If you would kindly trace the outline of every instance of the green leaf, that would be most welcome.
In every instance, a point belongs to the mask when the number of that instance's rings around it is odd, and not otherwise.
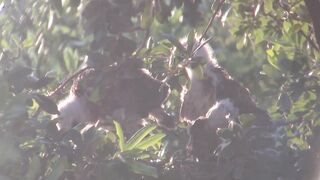
[[[269,48],[266,52],[268,56],[267,61],[268,59],[269,64],[273,66],[275,68],[279,70],[281,69],[278,67],[278,62],[276,57],[275,56],[274,50],[270,49]]]
[[[148,176],[156,178],[158,178],[158,173],[156,168],[152,166],[151,166],[139,161],[127,161],[126,164],[130,166],[131,171],[137,174]]]
[[[76,70],[77,67],[78,59],[76,59],[76,55],[70,47],[66,47],[63,52],[63,56],[65,65],[67,70],[69,71],[67,72],[72,72]]]
[[[262,29],[258,29],[254,31],[255,43],[258,44],[264,40],[264,33]]]
[[[264,5],[264,7],[263,5],[265,13],[270,13],[268,12],[274,11],[273,6],[273,2],[275,1],[263,1]]]
[[[268,49],[266,52],[268,56],[273,57],[275,56],[273,55],[275,55],[273,50],[272,49]]]
[[[185,54],[187,53],[187,50],[186,49],[181,43],[178,39],[171,35],[167,34],[163,34],[163,36],[171,42],[174,46],[178,48],[179,51]]]
[[[121,157],[125,159],[129,159],[140,160],[148,158],[150,158],[150,154],[147,152],[142,151],[144,150],[138,149],[134,149],[126,151],[125,151],[120,154]]]
[[[115,125],[116,131],[117,137],[118,135],[119,147],[121,152],[125,151],[124,150],[124,143],[125,145],[124,141],[124,137],[123,130],[121,126],[117,121],[113,121]]]
[[[137,143],[136,148],[144,150],[151,146],[152,146],[160,142],[161,142],[161,141],[166,135],[162,133],[158,133],[158,134],[153,135],[145,139],[138,144]]]
[[[147,135],[155,129],[156,129],[156,126],[154,125],[149,125],[147,126],[146,126],[140,129],[129,139],[125,145],[125,150],[130,150],[136,148],[136,145],[140,143]]]
[[[288,33],[292,26],[290,22],[286,21],[283,23],[283,28],[286,33]]]
[[[190,31],[187,37],[188,37],[187,40],[187,51],[190,56],[193,52],[193,50],[195,42],[195,31],[193,30],[191,31]]]
[[[155,55],[163,55],[168,56],[170,53],[170,49],[162,44],[158,44],[154,47],[153,47],[150,54]]]
[[[27,37],[28,38],[24,39],[24,41],[22,43],[22,47],[25,48],[31,48],[29,47],[33,46],[34,42],[34,38],[32,34],[32,32],[31,34],[28,30]]]
[[[268,64],[266,64],[262,66],[263,73],[268,76],[273,78],[277,78],[280,77],[281,74],[280,73],[277,69],[273,68],[274,67]]]

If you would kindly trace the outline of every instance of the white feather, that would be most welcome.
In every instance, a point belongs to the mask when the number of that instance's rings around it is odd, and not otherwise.
[[[86,108],[87,105],[85,99],[78,97],[71,93],[67,96],[67,97],[58,103],[58,109],[60,113],[60,119],[61,119],[58,123],[59,128],[62,129],[67,130],[71,129],[74,122],[80,123],[81,122],[85,122],[90,120],[90,113],[87,107]]]

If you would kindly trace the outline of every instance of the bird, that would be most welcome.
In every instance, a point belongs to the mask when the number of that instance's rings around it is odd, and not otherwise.
[[[219,137],[216,132],[220,128],[224,128],[228,126],[229,122],[233,120],[231,117],[237,116],[238,112],[237,108],[233,104],[230,99],[222,99],[224,100],[217,101],[208,111],[205,116],[200,117],[194,121],[192,125],[188,129],[189,138],[187,146],[187,152],[195,158],[200,161],[204,161],[208,160],[212,157],[214,149],[219,145],[221,141]]]
[[[68,96],[58,103],[58,109],[62,120],[59,123],[62,128],[69,129],[75,124],[82,122],[93,122],[101,121],[102,123],[106,121],[106,117],[112,117],[117,119],[123,127],[125,131],[131,131],[129,134],[138,129],[140,125],[140,120],[150,115],[154,117],[160,126],[169,129],[174,129],[176,124],[174,118],[169,115],[161,106],[166,100],[170,92],[169,85],[152,77],[149,71],[141,67],[141,59],[128,59],[116,66],[111,68],[107,71],[100,71],[91,69],[80,74],[74,81]],[[94,98],[91,96],[97,96]]]
[[[251,113],[255,115],[257,120],[255,124],[262,125],[271,125],[270,117],[267,112],[259,107],[254,100],[248,88],[246,88],[242,85],[236,80],[232,78],[226,70],[218,64],[216,58],[212,55],[213,51],[209,44],[206,44],[196,52],[194,56],[200,56],[207,61],[203,66],[203,77],[195,76],[195,73],[193,69],[197,68],[197,66],[201,66],[201,63],[194,62],[190,63],[193,66],[187,66],[186,68],[187,76],[191,82],[190,87],[188,91],[182,94],[182,103],[180,113],[180,119],[183,121],[193,121],[200,117],[205,115],[205,114],[213,104],[218,101],[224,99],[229,99],[234,105],[238,109],[239,115]],[[190,62],[191,61],[197,58],[191,58]]]

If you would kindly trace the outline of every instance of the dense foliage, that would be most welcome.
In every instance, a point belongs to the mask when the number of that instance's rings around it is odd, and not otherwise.
[[[114,180],[129,179],[209,179],[229,180],[268,179],[296,180],[317,178],[320,144],[320,124],[319,47],[316,36],[317,28],[312,9],[308,8],[303,0],[271,0],[267,1],[245,0],[224,1],[194,0],[66,0],[43,1],[31,0],[1,0],[0,5],[0,98],[0,152],[2,156],[0,160],[0,179],[49,179],[110,179]],[[186,151],[188,136],[186,123],[180,122],[175,131],[169,131],[159,127],[151,119],[145,126],[130,137],[125,136],[120,124],[115,119],[109,118],[114,129],[109,131],[96,127],[82,129],[85,125],[81,124],[63,134],[57,128],[54,115],[58,113],[56,103],[68,93],[70,82],[61,92],[50,95],[60,84],[86,65],[99,69],[133,56],[143,59],[144,67],[150,70],[152,76],[169,84],[171,89],[171,94],[164,106],[169,113],[177,119],[179,118],[180,94],[188,81],[182,69],[184,56],[190,55],[190,48],[185,52],[178,40],[185,37],[191,42],[196,33],[206,39],[213,38],[208,42],[213,48],[218,61],[233,77],[251,90],[260,106],[268,111],[274,122],[280,122],[278,126],[270,128],[252,127],[248,123],[253,117],[249,115],[240,116],[241,125],[233,124],[217,133],[224,141],[214,150],[211,162],[198,162],[190,159]],[[215,19],[209,24],[211,18]]]

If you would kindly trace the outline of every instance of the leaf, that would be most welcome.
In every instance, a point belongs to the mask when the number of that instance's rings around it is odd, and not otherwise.
[[[190,31],[187,37],[187,51],[190,56],[193,52],[193,50],[195,43],[195,31],[193,30],[191,31]]]
[[[264,5],[264,7],[263,5],[265,13],[270,13],[268,12],[274,11],[273,6],[273,2],[275,1],[263,1]]]
[[[290,22],[286,21],[283,23],[283,28],[286,33],[288,33],[292,26]]]
[[[39,104],[40,108],[50,114],[59,114],[58,108],[55,102],[49,98],[43,95],[39,94],[33,94],[33,96],[32,96],[35,101]]]
[[[276,78],[280,76],[281,75],[279,71],[277,69],[273,68],[274,67],[268,64],[266,64],[262,66],[263,72],[261,73],[264,73],[268,76],[274,78]]]
[[[25,48],[29,48],[34,45],[34,38],[32,34],[32,33],[29,32],[31,31],[28,31],[27,36],[26,40],[25,38],[24,41],[22,43],[22,47]]]
[[[144,150],[151,146],[152,146],[160,142],[161,142],[161,141],[166,135],[162,133],[158,133],[158,134],[153,135],[145,139],[138,144],[137,143],[136,148]]]
[[[178,50],[185,54],[187,53],[187,51],[185,47],[180,43],[180,41],[171,35],[167,34],[163,34],[163,36],[171,42],[174,46],[178,48]]]
[[[124,150],[124,136],[123,131],[121,126],[117,121],[113,121],[115,125],[116,131],[117,137],[118,135],[118,141],[120,142],[118,142],[120,150],[122,153]]]
[[[155,55],[162,55],[169,56],[170,52],[170,48],[169,48],[165,46],[161,43],[162,44],[157,44],[156,46],[152,48],[150,54]]]
[[[254,31],[255,43],[256,44],[258,44],[264,40],[264,33],[262,29],[258,29]]]
[[[137,144],[141,142],[147,135],[155,129],[156,129],[156,126],[154,125],[150,125],[146,126],[140,129],[126,142],[125,147],[124,149],[126,150],[130,150],[135,148]]]
[[[142,153],[143,152],[139,149],[131,149],[133,150],[128,150],[123,152],[119,155],[122,155],[120,156],[126,159],[134,159],[136,160],[138,156],[140,156]]]
[[[156,178],[158,178],[158,173],[156,168],[152,166],[146,164],[142,162],[136,161],[126,161],[126,164],[130,166],[131,171],[137,174],[148,176]]]
[[[278,63],[277,58],[275,55],[274,51],[272,49],[268,49],[266,52],[268,56],[267,61],[268,59],[269,64],[273,66],[275,68],[279,70],[281,69],[278,67]]]
[[[78,59],[75,58],[76,54],[74,53],[70,47],[66,47],[63,52],[63,56],[65,65],[67,70],[69,71],[67,72],[73,72],[75,69],[76,71]]]

